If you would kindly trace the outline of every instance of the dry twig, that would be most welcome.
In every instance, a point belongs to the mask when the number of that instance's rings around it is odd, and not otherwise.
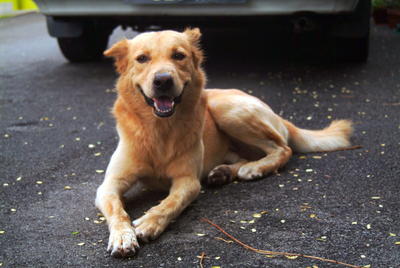
[[[204,268],[203,263],[205,255],[205,254],[203,251],[199,257],[198,255],[199,260],[199,264],[200,268]]]
[[[281,252],[257,249],[250,246],[242,242],[228,233],[219,226],[208,219],[202,217],[201,221],[205,222],[211,225],[217,229],[235,242],[245,248],[260,254],[267,255],[283,256],[290,257],[294,257],[292,256],[307,258],[335,264],[337,264],[349,267],[356,268],[363,268],[360,266],[354,265],[334,260],[313,256],[295,253]]]

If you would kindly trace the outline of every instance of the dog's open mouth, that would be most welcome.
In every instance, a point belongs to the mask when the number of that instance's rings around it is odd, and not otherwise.
[[[183,91],[182,92],[179,96],[175,97],[166,96],[162,96],[154,98],[150,98],[145,95],[140,86],[139,85],[139,90],[145,99],[146,103],[154,109],[154,113],[159,117],[169,117],[173,115],[174,114],[176,105],[180,102],[182,97]]]
[[[174,112],[175,106],[175,101],[171,97],[165,96],[160,96],[162,97],[154,98],[152,99],[153,103],[154,110],[157,116],[162,117],[167,117],[171,116]]]

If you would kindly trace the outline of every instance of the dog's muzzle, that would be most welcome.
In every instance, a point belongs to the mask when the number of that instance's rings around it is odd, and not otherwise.
[[[166,96],[168,95],[163,95],[151,98],[147,96],[144,93],[140,85],[137,86],[139,90],[143,96],[146,102],[149,106],[153,107],[154,111],[155,114],[159,117],[163,117],[163,118],[172,116],[174,114],[176,105],[180,103],[187,83],[186,83],[180,95],[176,97]]]

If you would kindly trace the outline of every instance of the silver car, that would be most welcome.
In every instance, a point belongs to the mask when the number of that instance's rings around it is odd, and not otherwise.
[[[102,53],[107,45],[109,36],[113,29],[120,25],[124,27],[128,26],[138,31],[145,31],[151,27],[181,29],[187,26],[198,26],[204,28],[216,28],[231,27],[252,29],[261,28],[268,35],[268,30],[279,26],[297,33],[310,32],[321,28],[331,37],[334,57],[341,60],[364,61],[368,58],[369,33],[371,5],[370,0],[222,0],[67,0],[35,0],[42,13],[46,15],[49,34],[57,39],[60,48],[63,54],[69,61],[74,62],[97,60],[102,58]]]

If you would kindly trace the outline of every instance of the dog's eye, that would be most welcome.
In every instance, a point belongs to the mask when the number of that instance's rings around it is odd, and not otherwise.
[[[135,59],[140,63],[144,63],[150,60],[151,59],[147,56],[143,54],[141,55],[140,55]]]
[[[179,52],[175,52],[174,54],[173,52],[172,58],[175,60],[182,60],[187,56],[184,54]]]

